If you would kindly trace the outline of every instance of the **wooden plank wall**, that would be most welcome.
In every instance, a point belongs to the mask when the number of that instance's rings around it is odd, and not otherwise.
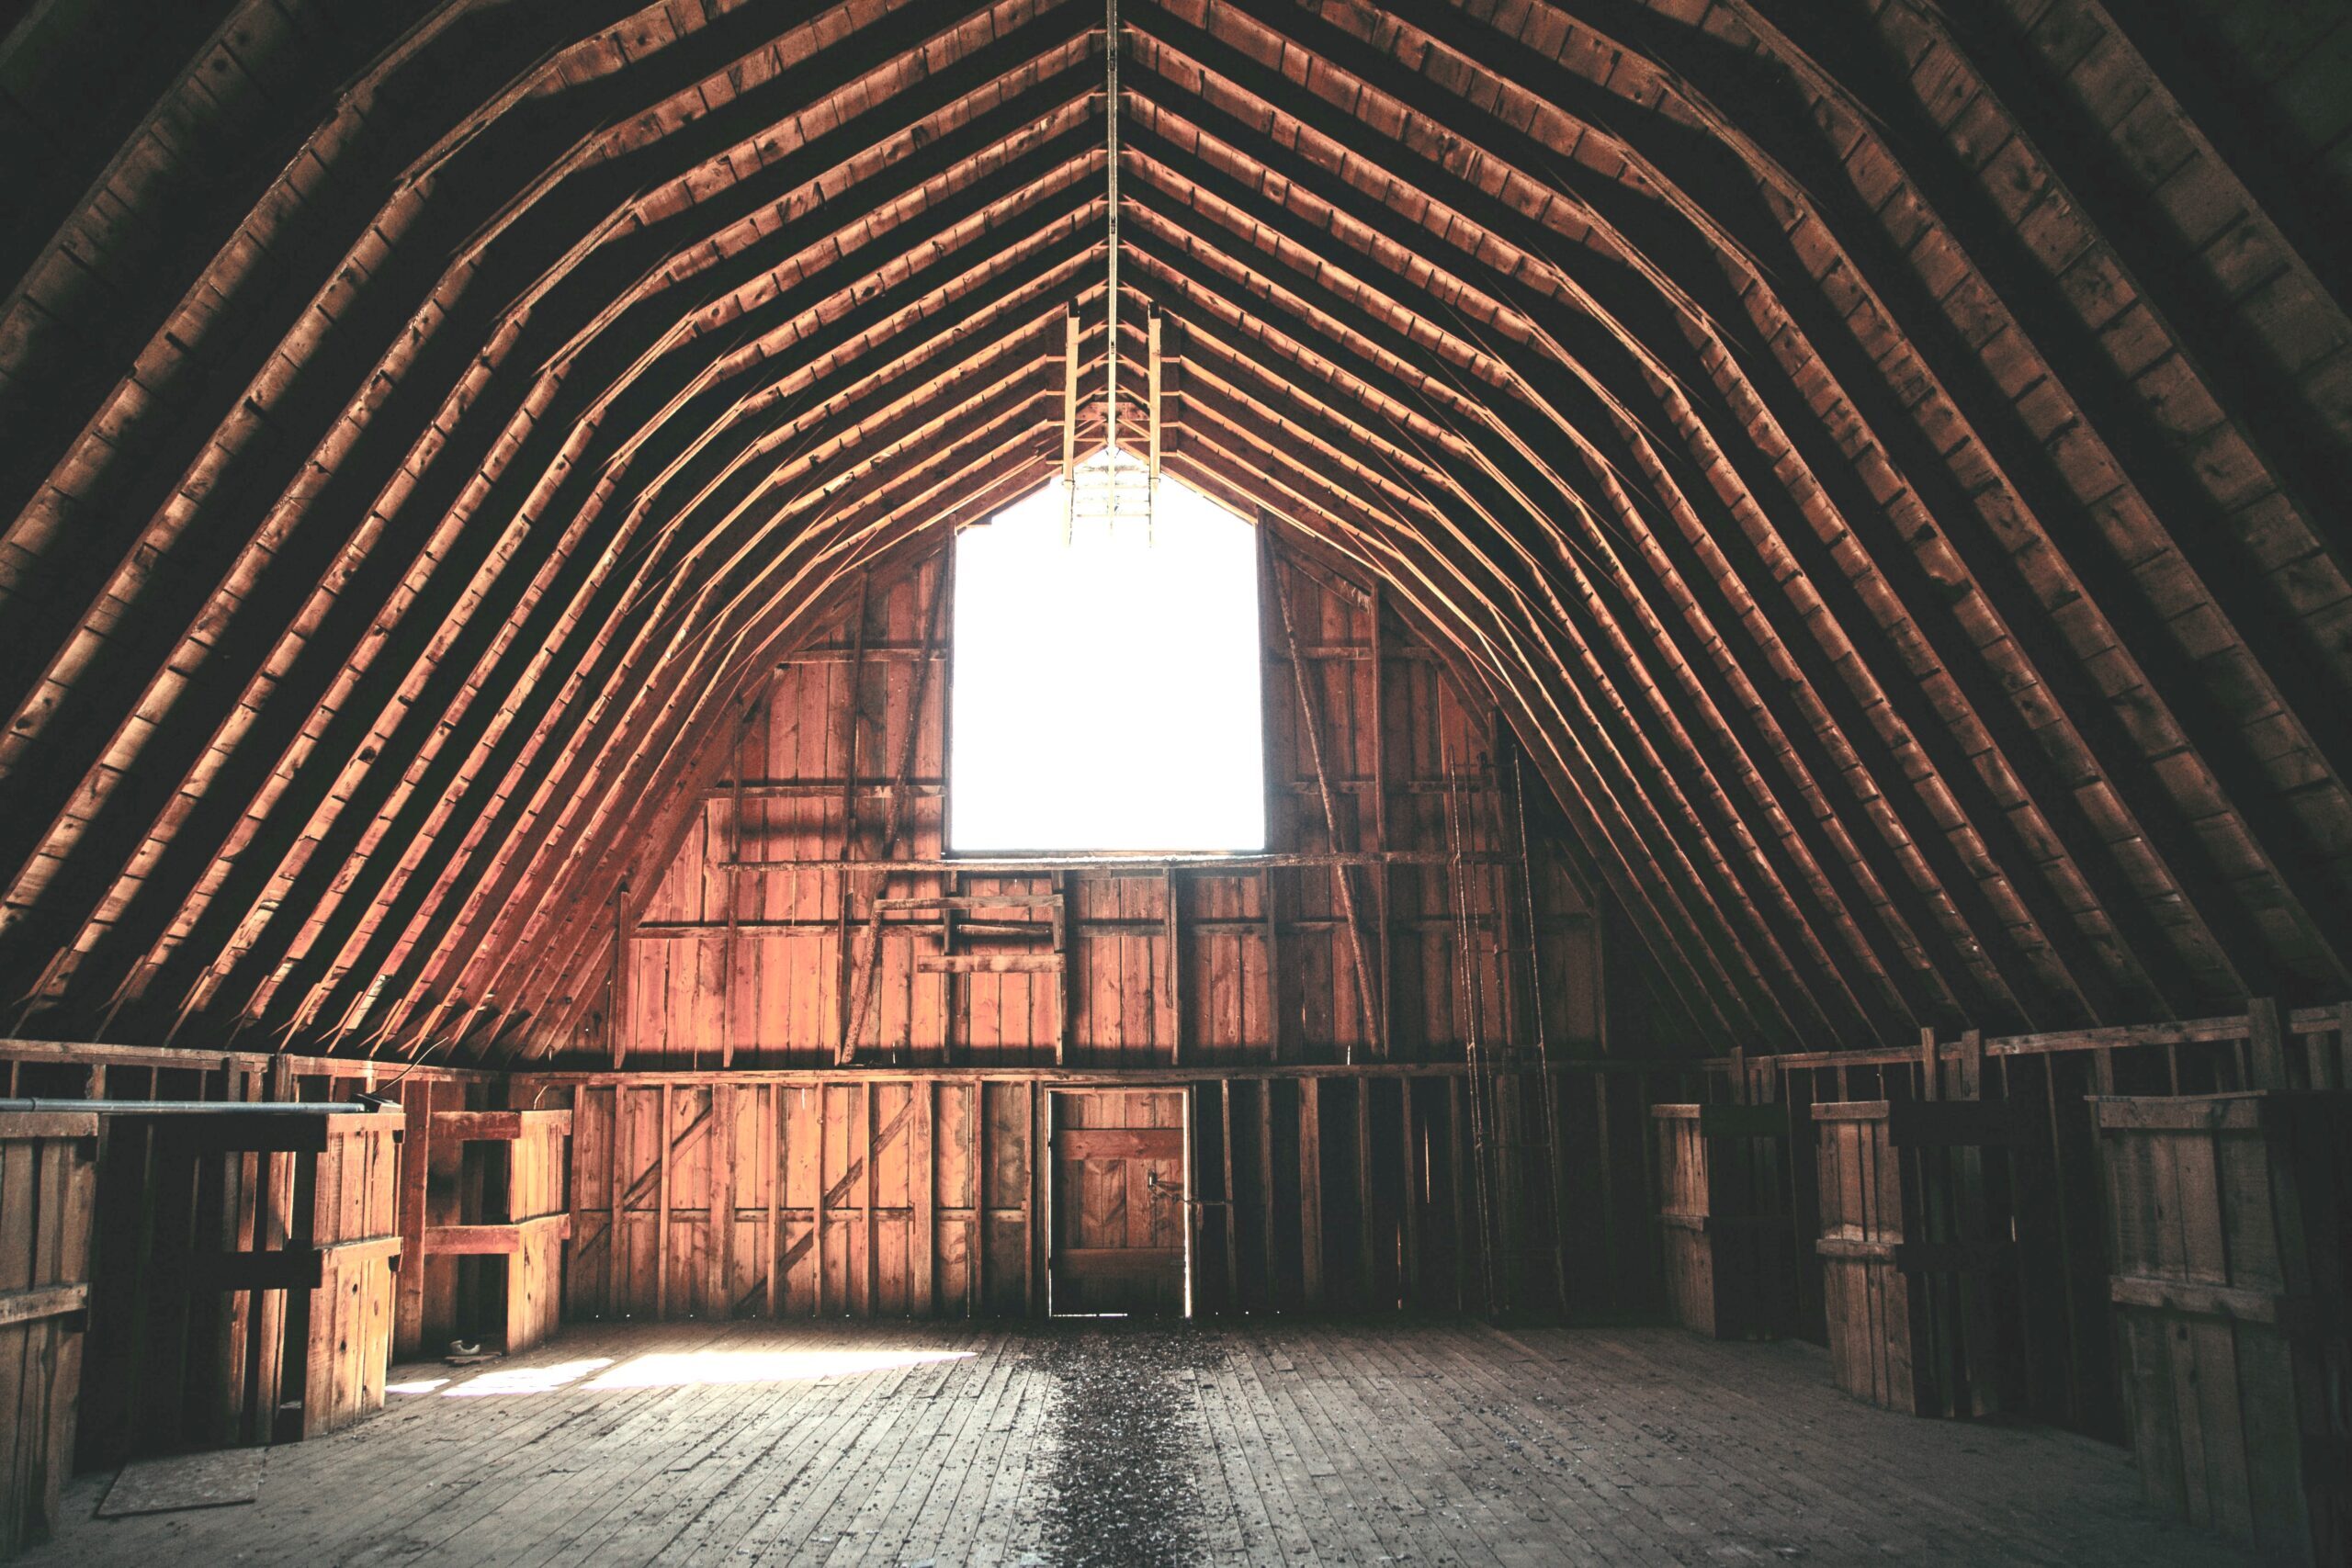
[[[568,1316],[693,1317],[943,1314],[1026,1310],[1032,1296],[1038,1204],[1030,1158],[1037,1089],[1033,1081],[671,1074],[581,1084],[573,1089],[572,1228],[566,1260]]]
[[[652,1073],[551,1077],[534,1097],[571,1100],[574,1117],[565,1312],[571,1317],[1019,1315],[1045,1311],[1045,1177],[1036,1160],[1046,1095],[1055,1088],[1137,1088],[1132,1077],[974,1073]],[[1482,1309],[1491,1288],[1478,1246],[1481,1201],[1515,1202],[1540,1218],[1549,1168],[1526,1167],[1518,1198],[1479,1190],[1466,1074],[1438,1066],[1156,1075],[1139,1083],[1191,1095],[1193,1294],[1196,1311]],[[1572,1214],[1631,1204],[1635,1219],[1604,1218],[1592,1248],[1572,1254],[1572,1305],[1581,1312],[1632,1312],[1654,1299],[1653,1244],[1639,1223],[1640,1190],[1627,1199],[1579,1171],[1568,1178]],[[1646,1109],[1633,1102],[1631,1075],[1618,1075],[1618,1115],[1635,1151]],[[1497,1258],[1548,1291],[1549,1252],[1532,1265]],[[1564,1105],[1590,1111],[1570,1095],[1594,1075],[1558,1073]],[[1532,1078],[1511,1091],[1533,1103]]]
[[[85,1114],[0,1114],[0,1553],[12,1552],[46,1535],[59,1518],[62,1485],[72,1466],[81,1380],[95,1192],[96,1119]]]
[[[1369,592],[1306,568],[1283,565],[1340,822],[1330,841],[1279,614],[1269,592],[1264,638],[1271,848],[1298,852],[1389,850],[1443,860],[1458,846],[1470,857],[1458,900],[1449,866],[1431,863],[1354,869],[1375,1001],[1367,1021],[1331,866],[1066,876],[1071,928],[1067,1065],[1092,1067],[1459,1059],[1475,1021],[1487,1040],[1532,1038],[1532,997],[1540,992],[1551,1046],[1589,1055],[1602,1048],[1600,941],[1595,908],[1549,833],[1537,832],[1526,865],[1537,936],[1521,940],[1531,908],[1517,851],[1512,769],[1490,709],[1465,702],[1430,649]],[[916,958],[941,951],[938,917],[910,914],[884,923],[867,1011],[860,1010],[858,970],[877,875],[795,865],[883,855],[898,766],[906,762],[902,828],[888,853],[900,859],[940,855],[946,657],[925,640],[941,557],[866,588],[862,617],[786,657],[736,726],[740,738],[661,884],[615,942],[623,953],[617,1036],[599,1023],[583,1048],[616,1068],[827,1066],[855,1014],[866,1059],[902,1065],[1034,1066],[1054,1060],[1065,976],[1053,972],[923,973]],[[895,874],[887,896],[1047,892],[1047,878]],[[1043,944],[1004,929],[1009,912],[967,921],[957,953],[1035,954]]]
[[[402,1249],[398,1232],[399,1151],[397,1113],[330,1118],[326,1150],[314,1160],[279,1154],[280,1190],[289,1199],[286,1235],[297,1246],[306,1240],[324,1252],[322,1284],[316,1290],[287,1292],[288,1356],[308,1348],[298,1365],[286,1365],[274,1408],[300,1401],[300,1436],[307,1438],[339,1429],[383,1406],[392,1342],[398,1264]],[[295,1435],[280,1428],[274,1438]]]

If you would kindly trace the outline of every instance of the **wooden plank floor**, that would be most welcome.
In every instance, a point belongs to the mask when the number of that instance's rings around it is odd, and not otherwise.
[[[28,1564],[752,1562],[851,1564],[1781,1562],[1935,1562],[2162,1565],[2245,1561],[2146,1517],[2125,1455],[2087,1440],[2035,1429],[1931,1422],[1882,1414],[1836,1393],[1822,1352],[1802,1345],[1716,1345],[1666,1329],[1513,1330],[1437,1322],[1187,1328],[824,1324],[580,1326],[530,1356],[466,1372],[428,1365],[396,1369],[390,1409],[344,1433],[272,1451],[257,1506],[126,1519],[93,1518],[106,1477],[76,1481],[59,1538],[27,1555]]]

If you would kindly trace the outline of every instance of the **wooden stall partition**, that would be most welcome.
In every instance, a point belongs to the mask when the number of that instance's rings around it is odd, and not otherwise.
[[[2168,1515],[2252,1543],[2271,1562],[2335,1565],[2352,1561],[2352,1093],[2256,1091],[2182,1097],[2094,1098],[2106,1181],[2114,1303],[2121,1345],[2132,1444],[2149,1501]]]
[[[563,1246],[573,1225],[565,1193],[572,1111],[444,1111],[431,1115],[434,1146],[478,1146],[490,1171],[470,1193],[472,1213],[462,1212],[451,1223],[430,1224],[423,1234],[426,1258],[470,1258],[483,1260],[481,1323],[485,1333],[496,1331],[500,1348],[511,1355],[541,1344],[556,1331],[561,1316]]]
[[[66,1113],[0,1113],[0,1407],[8,1462],[0,1472],[0,1552],[13,1551],[46,1535],[58,1517],[62,1484],[72,1465],[86,1316],[90,1235],[94,1202],[97,1122],[94,1114]]]
[[[326,1134],[322,1150],[278,1155],[287,1167],[282,1179],[293,1202],[283,1246],[291,1259],[310,1248],[317,1278],[309,1292],[289,1288],[284,1314],[285,1351],[277,1359],[278,1387],[258,1391],[262,1407],[277,1411],[275,1440],[316,1437],[340,1428],[383,1405],[392,1337],[395,1278],[403,1245],[398,1232],[398,1146],[405,1121],[400,1111],[314,1117]]]
[[[1841,1389],[1890,1409],[1928,1416],[1985,1414],[2003,1407],[2013,1354],[2006,1324],[1986,1303],[1993,1275],[2010,1267],[2008,1244],[1984,1233],[1982,1196],[1968,1190],[1982,1163],[1962,1157],[2008,1142],[2008,1111],[1999,1103],[1873,1100],[1819,1103],[1811,1108],[1817,1130],[1824,1301],[1833,1369]]]
[[[1779,1193],[1777,1144],[1788,1137],[1787,1117],[1778,1105],[1665,1103],[1651,1107],[1657,1135],[1657,1175],[1667,1293],[1670,1310],[1678,1324],[1713,1338],[1774,1337],[1786,1331],[1793,1312],[1794,1271],[1792,1242]]]
[[[506,1261],[506,1348],[510,1354],[542,1343],[559,1329],[561,1315],[563,1243],[571,1230],[565,1190],[571,1118],[568,1111],[515,1112],[522,1129],[509,1149],[507,1220],[520,1229],[520,1244]]]
[[[261,1444],[327,1432],[381,1404],[391,1341],[395,1269],[400,1257],[397,1145],[405,1122],[401,1111],[326,1113],[249,1111],[229,1104],[197,1115],[107,1114],[99,1175],[87,1385],[77,1456],[83,1468],[105,1467],[141,1454]]]
[[[1824,1297],[1833,1371],[1839,1388],[1890,1408],[1921,1411],[1933,1404],[1931,1387],[1914,1358],[1930,1340],[1935,1320],[1912,1278],[1890,1265],[1895,1248],[1905,1238],[1905,1190],[1898,1159],[1887,1140],[1885,1101],[1817,1103],[1813,1109],[1818,1131],[1818,1169],[1822,1233],[1815,1249],[1824,1261]]]

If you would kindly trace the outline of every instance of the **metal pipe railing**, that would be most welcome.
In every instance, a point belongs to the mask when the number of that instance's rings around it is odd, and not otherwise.
[[[390,1104],[361,1100],[331,1102],[92,1100],[59,1098],[0,1098],[0,1113],[88,1112],[146,1115],[193,1115],[226,1112],[279,1114],[364,1114],[392,1108]]]

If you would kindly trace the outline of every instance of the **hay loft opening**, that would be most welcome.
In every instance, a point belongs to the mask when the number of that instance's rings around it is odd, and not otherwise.
[[[1049,484],[957,536],[952,640],[948,842],[952,852],[1251,852],[1266,844],[1256,528],[1197,491],[1163,475],[1155,484],[1140,460],[1106,450],[1079,466],[1074,485]]]

